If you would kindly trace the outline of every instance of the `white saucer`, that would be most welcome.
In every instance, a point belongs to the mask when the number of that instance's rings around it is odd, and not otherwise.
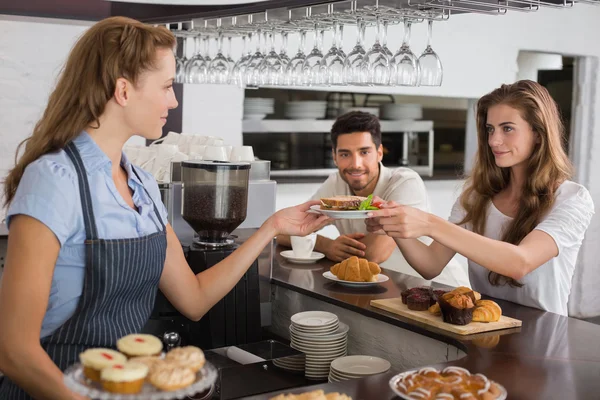
[[[322,209],[320,205],[314,205],[309,208],[314,212],[320,213],[328,216],[334,219],[366,219],[369,212],[374,210],[352,210],[342,211],[330,210]]]
[[[287,260],[294,263],[303,264],[310,264],[314,263],[319,260],[324,259],[325,255],[319,252],[312,252],[310,257],[298,257],[294,256],[294,254],[292,250],[281,251],[280,255],[284,257]]]
[[[341,280],[335,275],[329,271],[323,272],[323,277],[330,280],[334,281],[342,285],[355,288],[360,287],[367,287],[374,286],[389,280],[389,277],[380,273],[377,276],[377,281],[373,282],[357,282],[351,281]]]

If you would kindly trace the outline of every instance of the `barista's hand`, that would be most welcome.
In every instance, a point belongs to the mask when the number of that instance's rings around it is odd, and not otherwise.
[[[352,233],[354,234],[341,235],[331,242],[327,244],[327,250],[324,252],[327,258],[335,262],[340,262],[352,256],[364,257],[365,255],[366,245],[357,240],[364,238],[366,234],[360,233]]]
[[[308,212],[311,206],[320,204],[320,201],[309,201],[297,206],[282,209],[277,212],[266,221],[272,225],[276,235],[282,234],[292,236],[305,236],[318,230],[331,223],[332,219],[322,214],[313,212]]]

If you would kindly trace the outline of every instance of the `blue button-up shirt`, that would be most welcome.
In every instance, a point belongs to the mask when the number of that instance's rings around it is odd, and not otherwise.
[[[77,176],[74,166],[65,151],[61,151],[45,155],[27,166],[7,214],[7,223],[10,230],[10,217],[19,214],[25,214],[42,222],[56,235],[61,245],[53,276],[48,306],[43,320],[41,334],[42,338],[52,333],[72,316],[76,309],[83,287],[85,267],[85,251],[84,242],[86,237]],[[141,182],[133,172],[132,165],[123,153],[122,164],[128,174],[128,184],[133,192],[133,201],[139,211],[130,208],[116,189],[111,172],[112,162],[87,133],[83,132],[74,141],[79,151],[87,173],[99,239],[135,238],[144,236],[160,231],[160,224],[154,211],[152,201],[156,204],[163,221],[167,223],[167,211],[162,203],[158,186],[152,175],[136,167]]]

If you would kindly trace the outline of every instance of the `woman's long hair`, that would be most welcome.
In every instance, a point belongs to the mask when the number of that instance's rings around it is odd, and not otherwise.
[[[545,88],[536,82],[525,80],[508,85],[504,85],[481,98],[478,102],[476,118],[478,141],[478,148],[471,175],[466,182],[465,189],[460,198],[461,204],[466,211],[466,216],[459,224],[471,222],[474,232],[481,234],[485,232],[487,210],[493,197],[507,187],[510,181],[510,168],[501,168],[496,165],[494,155],[488,143],[487,122],[487,114],[490,107],[501,104],[507,105],[519,111],[522,118],[528,123],[540,139],[527,163],[526,179],[522,192],[517,214],[510,224],[503,229],[502,241],[517,245],[531,232],[553,205],[556,191],[560,184],[571,177],[572,165],[564,149],[564,129],[557,105]],[[495,286],[507,284],[516,287],[523,286],[518,281],[491,271],[488,276],[489,282]]]
[[[164,27],[154,27],[126,17],[111,17],[97,23],[84,33],[74,46],[59,77],[56,87],[49,97],[48,104],[41,118],[36,125],[31,136],[19,144],[15,158],[15,166],[8,174],[4,182],[5,206],[10,205],[26,167],[43,155],[63,148],[86,128],[91,125],[99,126],[99,118],[103,113],[108,102],[114,95],[117,78],[126,78],[135,85],[142,73],[155,67],[156,51],[161,48],[174,48],[176,41],[172,33]],[[19,151],[25,145],[25,150],[19,159]]]

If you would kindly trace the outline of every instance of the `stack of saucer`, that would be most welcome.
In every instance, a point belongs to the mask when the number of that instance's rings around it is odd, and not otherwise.
[[[274,110],[274,103],[275,99],[271,98],[245,98],[244,101],[244,119],[253,120],[261,120],[265,118],[268,114],[273,114]]]
[[[349,327],[345,324],[340,322],[336,315],[328,312],[316,311],[309,311],[296,314],[291,318],[290,333],[291,343],[291,347],[306,354],[305,371],[305,375],[307,379],[325,380],[329,375],[330,365],[332,361],[347,354],[347,343]]]
[[[292,356],[274,359],[273,360],[273,364],[278,367],[292,372],[299,372],[304,373],[305,369],[305,365],[306,357],[303,353],[298,355]]]
[[[331,363],[330,373],[328,378],[329,382],[338,382],[346,380],[362,378],[366,376],[380,374],[388,371],[391,366],[390,362],[384,359],[376,357],[360,355],[355,355],[338,358]]]

